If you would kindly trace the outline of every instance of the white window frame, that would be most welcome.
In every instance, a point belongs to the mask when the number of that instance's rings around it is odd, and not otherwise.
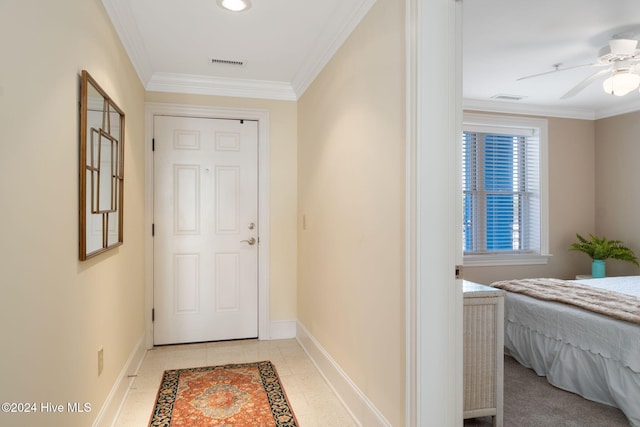
[[[522,131],[524,129],[531,130],[538,133],[540,147],[540,169],[539,173],[540,185],[540,253],[495,253],[466,255],[462,258],[464,266],[494,266],[525,265],[548,264],[549,252],[549,226],[548,203],[548,119],[513,116],[506,116],[471,113],[465,113],[463,119],[463,131],[478,131],[482,129],[506,133]]]

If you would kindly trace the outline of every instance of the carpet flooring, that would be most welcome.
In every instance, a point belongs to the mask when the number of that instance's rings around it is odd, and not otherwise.
[[[505,357],[504,370],[505,374],[504,389],[504,427],[630,427],[627,419],[619,409],[587,400],[576,394],[559,389],[549,384],[545,377],[539,377],[533,370],[526,368],[510,357]],[[465,420],[464,427],[486,427],[492,425],[491,417]]]

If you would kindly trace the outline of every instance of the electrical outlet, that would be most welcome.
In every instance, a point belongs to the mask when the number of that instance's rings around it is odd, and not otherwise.
[[[104,354],[103,349],[101,346],[100,349],[98,351],[98,376],[100,376],[102,374],[104,365]]]

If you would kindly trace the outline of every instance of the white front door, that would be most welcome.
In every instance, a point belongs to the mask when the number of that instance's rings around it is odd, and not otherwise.
[[[258,130],[256,121],[163,116],[154,117],[154,345],[258,337]]]

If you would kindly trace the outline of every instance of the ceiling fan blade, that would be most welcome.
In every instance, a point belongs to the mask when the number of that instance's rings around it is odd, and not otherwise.
[[[573,69],[589,67],[608,65],[609,64],[591,63],[589,64],[582,64],[580,65],[563,68],[556,67],[554,70],[518,78],[517,81],[533,78],[541,76],[555,73]]]
[[[566,93],[559,99],[566,99],[572,97],[576,95],[592,83],[601,76],[611,71],[608,67],[607,69],[601,70],[591,75],[579,83]]]

